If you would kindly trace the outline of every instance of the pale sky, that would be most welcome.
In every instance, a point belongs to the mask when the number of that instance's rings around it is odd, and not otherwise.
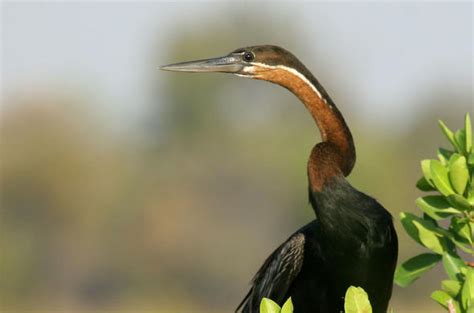
[[[433,96],[433,88],[449,95],[470,98],[470,104],[448,104],[461,111],[472,110],[473,54],[473,3],[383,2],[256,2],[201,2],[197,3],[179,2],[68,2],[35,3],[2,1],[2,82],[4,95],[21,94],[39,86],[53,85],[59,88],[78,88],[95,94],[102,109],[118,120],[126,120],[141,114],[147,103],[149,76],[143,75],[145,68],[179,60],[160,59],[159,50],[155,64],[150,64],[150,51],[157,42],[164,46],[168,45],[176,29],[200,30],[200,21],[212,19],[216,26],[225,22],[231,12],[230,8],[240,6],[245,10],[268,15],[274,23],[268,26],[275,30],[272,39],[285,43],[285,38],[278,38],[278,30],[289,24],[298,31],[306,49],[298,54],[310,68],[321,67],[335,72],[324,85],[334,89],[350,86],[347,91],[360,110],[379,113],[395,125],[418,110],[414,106]],[[334,64],[318,64],[318,55],[324,61],[329,54]],[[227,52],[216,46],[216,55]],[[195,57],[190,51],[190,59]]]

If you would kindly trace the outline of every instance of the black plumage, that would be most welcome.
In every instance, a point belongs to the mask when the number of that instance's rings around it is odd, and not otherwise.
[[[292,298],[296,313],[301,312],[343,312],[343,296],[350,285],[361,286],[368,292],[374,312],[385,312],[391,295],[393,274],[397,255],[397,239],[390,214],[374,199],[356,190],[342,177],[336,177],[320,192],[310,192],[310,201],[318,217],[295,233],[269,256],[253,280],[253,285],[249,293],[240,306],[245,313],[258,312],[259,304],[263,297],[270,298],[281,305],[288,297]]]

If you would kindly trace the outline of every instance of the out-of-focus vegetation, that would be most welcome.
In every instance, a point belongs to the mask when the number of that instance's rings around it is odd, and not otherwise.
[[[420,190],[427,192],[435,192],[417,199],[416,204],[423,213],[421,217],[404,211],[400,214],[402,225],[413,240],[432,251],[434,253],[424,253],[411,258],[397,268],[395,280],[400,286],[405,287],[442,261],[444,268],[449,279],[443,280],[441,284],[442,290],[437,290],[432,293],[431,297],[450,312],[474,312],[474,264],[472,260],[474,253],[474,163],[473,136],[470,115],[466,114],[464,128],[453,132],[440,120],[440,126],[452,146],[451,149],[438,148],[437,152],[438,160],[425,159],[421,163],[423,177],[418,181],[417,186]],[[462,253],[466,255],[464,259]]]
[[[269,84],[222,75],[189,75],[159,72],[156,68],[160,64],[218,55],[249,44],[270,43],[282,45],[296,53],[308,50],[308,38],[298,38],[298,31],[285,19],[277,33],[274,19],[245,10],[238,17],[233,5],[228,19],[204,21],[175,26],[171,41],[157,43],[143,76],[160,78],[149,79],[150,104],[138,125],[128,126],[126,135],[110,126],[112,118],[99,109],[103,106],[90,92],[84,92],[81,80],[60,91],[55,84],[25,85],[2,100],[0,147],[1,225],[0,310],[9,312],[102,310],[184,312],[228,312],[234,309],[246,293],[250,279],[266,257],[295,230],[315,217],[307,201],[306,161],[310,151],[320,138],[314,123],[302,104],[284,89]],[[412,188],[419,175],[418,160],[430,154],[432,147],[441,144],[432,121],[440,117],[451,125],[459,125],[458,112],[446,109],[447,103],[462,103],[468,108],[472,100],[461,91],[447,95],[436,85],[432,85],[432,96],[426,110],[418,110],[413,123],[404,124],[398,131],[369,123],[348,99],[365,95],[349,95],[327,88],[351,127],[357,147],[358,159],[350,179],[354,186],[378,199],[395,216],[414,207],[411,200],[420,195]],[[438,282],[442,274],[439,266],[433,274],[420,279],[408,289],[395,288],[391,304],[397,312],[432,312],[438,306],[427,301],[433,285]],[[401,260],[422,251],[396,224],[399,231]],[[341,84],[329,65],[323,70],[311,69],[326,87]],[[327,51],[302,62],[338,62],[336,53]],[[325,35],[319,38],[321,44],[338,36]],[[30,37],[41,38],[40,34],[32,33]],[[163,59],[154,57],[159,50]]]

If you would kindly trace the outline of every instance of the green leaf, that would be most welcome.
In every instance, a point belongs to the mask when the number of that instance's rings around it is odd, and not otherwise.
[[[437,253],[442,254],[447,247],[447,243],[444,237],[443,229],[436,226],[436,224],[431,221],[420,218],[410,213],[402,212],[400,214],[401,222],[406,231],[415,241]]]
[[[431,295],[431,298],[448,310],[450,310],[450,305],[455,308],[454,309],[456,313],[460,313],[462,312],[457,301],[452,298],[449,294],[444,291],[439,290],[435,290]]]
[[[345,313],[371,313],[372,309],[367,294],[362,288],[358,287],[350,286],[347,291],[345,295],[345,302],[344,307],[345,309]]]
[[[469,165],[474,165],[474,153],[471,153],[468,158],[468,161],[467,161]]]
[[[472,306],[468,308],[466,312],[467,313],[474,313],[474,306]],[[460,309],[459,311],[455,311],[457,312],[461,312]]]
[[[460,129],[456,131],[454,135],[454,138],[458,146],[459,150],[459,151],[461,154],[465,154],[466,153],[466,149],[465,145],[466,141],[466,134],[464,129]]]
[[[431,174],[430,164],[431,160],[427,159],[421,161],[421,167],[424,177],[426,181],[430,186],[434,187],[434,185]]]
[[[454,300],[448,300],[448,310],[450,310],[450,312],[454,312],[454,313],[461,312],[462,312],[460,307],[459,302],[453,299]],[[454,309],[454,311],[449,307],[449,301],[451,302],[452,306]],[[468,310],[466,313],[474,313],[474,312]]]
[[[468,194],[467,199],[468,203],[472,206],[474,206],[474,177],[471,176],[471,183],[468,189]],[[472,171],[474,175],[474,168]]]
[[[452,233],[453,233],[460,238],[472,244],[473,240],[471,230],[468,219],[464,218],[463,219],[459,218],[453,217],[451,221],[450,229]]]
[[[455,207],[461,210],[471,210],[471,205],[468,200],[461,196],[456,194],[452,194],[452,195],[447,196],[447,200]]]
[[[267,298],[263,298],[260,304],[260,313],[280,313],[281,309],[278,304],[271,300]]]
[[[467,310],[469,307],[474,306],[474,269],[470,267],[467,268],[466,277],[462,288],[461,295],[461,301],[463,308]]]
[[[401,212],[400,214],[400,218],[402,225],[409,236],[414,240],[420,244],[422,244],[419,238],[418,232],[417,228],[413,225],[413,220],[419,218],[414,215],[410,213],[405,212]]]
[[[422,191],[435,191],[436,189],[427,181],[425,177],[422,177],[417,181],[416,186],[417,188]]]
[[[454,190],[457,194],[461,195],[463,194],[469,178],[469,172],[467,167],[466,158],[458,154],[453,154],[449,161],[449,179]]]
[[[471,249],[467,247],[467,243],[465,241],[461,241],[457,239],[457,237],[452,234],[447,230],[441,228],[441,231],[448,240],[448,242],[452,243],[457,247],[463,251],[469,254],[473,254],[474,256],[474,250]]]
[[[468,221],[471,233],[471,238],[474,238],[474,219]]]
[[[440,233],[436,232],[433,228],[428,226],[427,223],[423,223],[419,221],[414,220],[413,223],[418,230],[419,239],[424,246],[429,249],[436,253],[441,254],[446,250],[446,246],[444,238]]]
[[[443,163],[441,164],[446,165],[454,152],[453,151],[442,148],[438,148],[437,153],[439,160]]]
[[[431,294],[431,298],[444,307],[444,308],[448,308],[448,302],[449,300],[453,300],[451,296],[447,293],[445,291],[437,290]]]
[[[454,191],[451,187],[448,175],[448,171],[439,161],[435,160],[431,160],[430,163],[430,170],[432,179],[435,186],[443,195],[447,196],[454,193]]]
[[[441,256],[437,254],[428,253],[424,253],[414,257],[406,261],[397,268],[395,274],[395,283],[401,287],[405,287],[409,285],[423,274],[432,268],[441,260]]]
[[[291,298],[291,296],[284,304],[282,307],[281,312],[282,313],[293,313],[294,308],[293,305]]]
[[[426,221],[428,223],[433,226],[437,227],[439,226],[436,220],[431,217],[425,213],[423,213],[422,218],[422,220]]]
[[[471,151],[473,143],[472,138],[472,131],[471,122],[470,118],[469,113],[466,113],[465,118],[465,131],[466,143],[465,141],[466,152],[468,153]]]
[[[457,150],[459,150],[459,148],[456,141],[455,140],[453,132],[445,125],[443,121],[439,120],[439,125],[441,129],[446,136],[450,142],[456,149]]]
[[[448,163],[449,158],[448,160],[443,154],[439,153],[439,148],[438,151],[437,155],[439,160],[443,166],[446,166]]]
[[[418,207],[429,216],[435,220],[439,220],[444,219],[454,214],[461,214],[461,211],[458,210],[451,207],[451,205],[446,201],[445,197],[438,195],[430,195],[424,197],[418,198],[415,202]]]
[[[450,295],[451,297],[456,298],[459,293],[461,289],[461,284],[459,281],[455,280],[443,280],[441,284],[442,287],[444,291]]]
[[[449,278],[453,280],[458,280],[461,273],[461,269],[465,268],[466,266],[464,262],[459,256],[454,254],[454,253],[445,252],[442,257],[443,265],[445,270],[448,275]]]

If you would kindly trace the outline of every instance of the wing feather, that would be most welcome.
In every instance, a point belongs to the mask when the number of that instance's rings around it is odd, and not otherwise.
[[[258,312],[260,302],[263,297],[269,298],[281,305],[293,281],[300,271],[303,264],[304,254],[305,234],[298,232],[292,236],[275,250],[266,260],[260,269],[252,280],[253,286],[247,295],[236,310],[237,313],[242,306],[242,312],[249,313]]]

